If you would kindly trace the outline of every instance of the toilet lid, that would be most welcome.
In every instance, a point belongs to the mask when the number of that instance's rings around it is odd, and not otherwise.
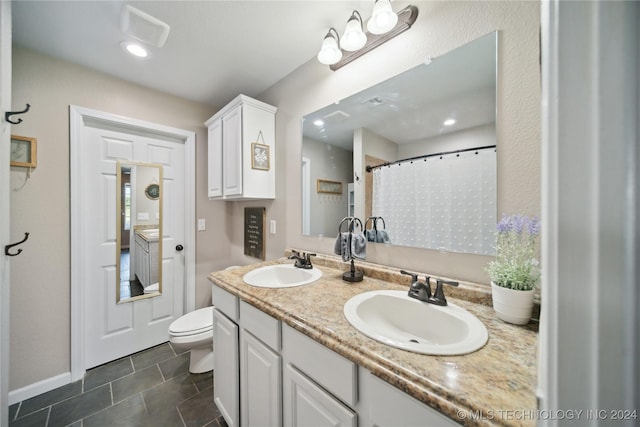
[[[213,307],[205,307],[186,314],[171,323],[169,329],[169,333],[175,336],[191,335],[207,331],[212,329],[213,317]]]

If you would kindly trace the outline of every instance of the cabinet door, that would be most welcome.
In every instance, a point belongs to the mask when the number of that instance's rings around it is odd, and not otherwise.
[[[232,110],[222,118],[223,128],[222,138],[223,142],[223,157],[224,161],[223,166],[223,197],[238,196],[242,195],[243,187],[242,144],[242,106],[238,106]]]
[[[243,328],[240,335],[241,379],[241,426],[272,426],[276,427],[282,425],[282,393],[281,380],[282,376],[281,365],[281,357]]]
[[[306,426],[323,427],[344,427],[348,426],[356,427],[356,417],[355,413],[309,379],[291,365],[287,364],[284,369],[284,385],[283,389],[284,409],[284,427]]]
[[[222,197],[222,172],[223,168],[222,147],[222,139],[223,135],[222,130],[222,120],[220,119],[209,125],[208,130],[208,197],[213,198]]]
[[[238,326],[221,313],[214,309],[214,326],[213,335],[214,357],[214,402],[222,414],[229,427],[239,427],[239,365],[238,342]]]

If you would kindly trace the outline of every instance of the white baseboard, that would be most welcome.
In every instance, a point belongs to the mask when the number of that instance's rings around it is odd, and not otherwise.
[[[33,397],[70,383],[71,381],[71,373],[67,372],[35,383],[9,392],[8,397],[8,404],[11,405]]]

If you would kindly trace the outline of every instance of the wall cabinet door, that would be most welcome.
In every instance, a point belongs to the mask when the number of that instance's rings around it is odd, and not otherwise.
[[[246,330],[242,329],[240,334],[241,386],[241,426],[282,426],[282,391],[281,380],[282,376],[281,363],[281,357]]]
[[[238,326],[221,313],[216,309],[214,309],[214,326],[213,335],[214,357],[214,401],[223,416],[229,427],[235,427],[239,426],[239,388],[240,384],[239,377],[239,343]]]
[[[242,132],[242,106],[237,106],[226,114],[222,119],[223,125],[223,193],[225,197],[241,195],[243,191]]]
[[[223,168],[222,161],[222,119],[218,119],[209,125],[208,130],[208,198],[217,198],[223,196],[222,185],[222,172]]]
[[[291,365],[287,364],[284,369],[284,385],[283,389],[284,401],[284,427],[304,426],[327,427],[356,427],[357,423],[356,414],[312,381]]]

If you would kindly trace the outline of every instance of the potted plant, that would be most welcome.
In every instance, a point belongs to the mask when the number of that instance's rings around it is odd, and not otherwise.
[[[540,272],[535,255],[535,241],[540,232],[540,224],[537,218],[518,215],[505,216],[497,224],[496,260],[490,262],[486,269],[491,279],[493,306],[498,317],[507,322],[520,325],[526,324],[530,321],[533,305],[533,295],[535,286],[540,276]]]

